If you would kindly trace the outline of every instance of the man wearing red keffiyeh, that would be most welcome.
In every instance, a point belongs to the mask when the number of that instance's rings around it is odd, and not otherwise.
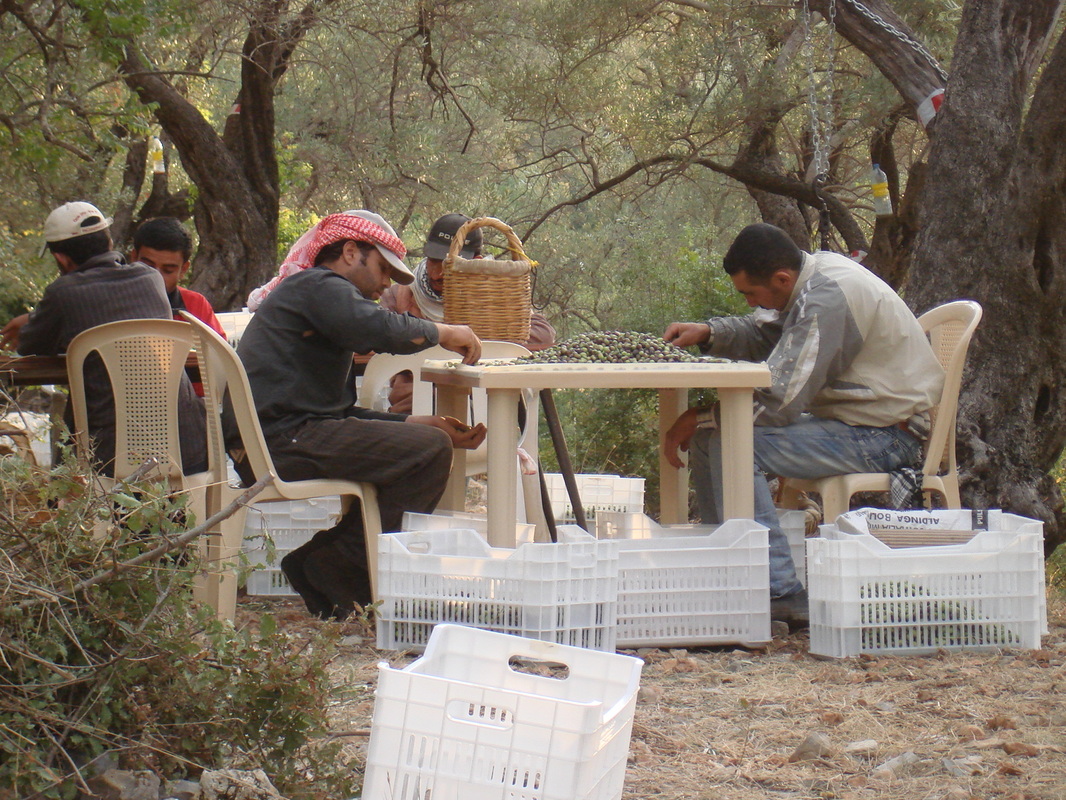
[[[403,261],[406,249],[387,221],[368,211],[329,215],[300,238],[274,281],[262,288],[258,308],[239,342],[238,353],[245,365],[262,428],[277,471],[286,480],[330,478],[369,482],[377,487],[383,530],[398,531],[404,511],[431,512],[443,493],[450,470],[452,447],[475,448],[485,439],[484,425],[467,428],[446,417],[393,414],[355,407],[349,379],[355,353],[377,352],[412,353],[437,344],[461,355],[465,363],[476,363],[482,344],[468,327],[442,324],[390,312],[374,302],[394,280],[408,284],[414,277]],[[323,618],[344,619],[356,606],[371,602],[361,511],[356,506],[332,528],[321,532],[282,559],[282,570],[311,613]],[[228,447],[244,482],[252,481],[232,417],[224,417]]]

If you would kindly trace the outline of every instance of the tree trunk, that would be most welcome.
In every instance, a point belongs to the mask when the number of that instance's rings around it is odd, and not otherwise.
[[[1062,38],[1043,71],[1026,121],[1027,90],[1055,27],[1063,0],[1032,0],[1028,3],[986,0],[966,4],[954,54],[952,72],[930,152],[921,230],[916,239],[908,299],[920,311],[955,298],[973,298],[984,306],[984,317],[970,350],[959,415],[959,447],[965,503],[974,507],[1000,507],[1044,521],[1048,552],[1065,538],[1061,491],[1048,475],[1066,442],[1066,363],[1061,355],[1066,342],[1064,255],[1066,251],[1066,207],[1063,200],[1066,157],[1066,38]]]
[[[162,75],[151,70],[134,42],[126,40],[120,67],[126,82],[146,104],[155,104],[155,115],[180,156],[183,167],[198,190],[194,214],[200,241],[193,267],[192,287],[205,294],[218,311],[242,307],[250,290],[262,284],[273,274],[277,261],[277,232],[280,191],[274,136],[274,92],[303,36],[317,23],[319,14],[337,0],[311,0],[286,21],[281,16],[288,11],[288,3],[263,0],[249,11],[249,28],[243,48],[241,85],[234,108],[220,136],[196,108]]]

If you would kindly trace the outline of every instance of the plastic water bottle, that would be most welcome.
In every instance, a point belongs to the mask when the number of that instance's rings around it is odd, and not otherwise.
[[[153,173],[157,173],[161,174],[166,172],[164,157],[164,148],[159,138],[155,136],[151,136],[149,143],[149,155],[153,170]]]
[[[873,196],[874,211],[877,216],[891,216],[893,212],[891,198],[889,192],[887,174],[880,168],[878,164],[874,164],[871,172],[870,183]]]

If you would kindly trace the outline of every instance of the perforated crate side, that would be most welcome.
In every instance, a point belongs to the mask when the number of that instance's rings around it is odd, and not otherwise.
[[[580,653],[617,659],[626,657],[571,648],[502,635],[503,641],[469,636],[483,631],[461,627],[464,635],[451,638],[447,652],[436,646],[442,633],[459,627],[447,625],[438,628],[425,657],[399,671],[380,664],[363,798],[437,798],[475,800],[504,797],[531,800],[616,800],[621,796],[635,704],[640,661],[612,662],[579,659]],[[531,657],[568,666],[567,680],[517,672],[509,666],[515,657]]]
[[[779,509],[778,514],[779,523],[789,543],[791,554],[798,578],[805,588],[807,584],[806,559],[806,514],[801,510],[787,510]]]
[[[280,568],[272,567],[264,567],[248,574],[245,588],[248,595],[253,596],[298,596],[297,592],[292,588]]]
[[[254,537],[265,532],[294,531],[313,533],[333,527],[340,517],[340,497],[324,497],[297,500],[259,503],[248,508],[245,526],[245,538]]]
[[[731,644],[754,645],[770,641],[768,548],[766,528],[749,520],[730,520],[712,531],[671,537],[668,528],[661,530],[662,538],[610,541],[619,551],[618,647]]]
[[[632,512],[643,512],[645,479],[624,477],[615,475],[578,474],[574,476],[587,520],[595,519],[598,513],[605,511]],[[575,519],[572,504],[562,475],[557,473],[545,473],[544,477],[554,515],[559,522],[571,522]]]
[[[574,545],[530,543],[513,550],[490,548],[476,532],[467,530],[391,533],[380,542],[378,579],[380,603],[376,628],[378,646],[384,649],[423,649],[436,623],[455,623],[559,643],[610,651],[614,649],[617,600],[617,555],[592,542]]]
[[[1044,616],[1042,537],[1034,533],[979,532],[966,544],[891,550],[871,536],[850,536],[847,540],[807,539],[808,572],[811,607],[811,653],[835,657],[882,652],[921,654],[941,650],[984,650],[1004,647],[1028,649],[1039,648]]]
[[[273,544],[273,553],[266,546],[264,535],[246,536],[243,545],[243,555],[252,571],[247,575],[246,590],[250,596],[297,596],[297,592],[291,587],[280,568],[281,558],[311,539],[313,533],[305,530],[276,530],[268,533]]]

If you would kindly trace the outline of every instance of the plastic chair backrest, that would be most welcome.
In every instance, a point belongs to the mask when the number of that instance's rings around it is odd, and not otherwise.
[[[420,380],[419,371],[423,361],[428,360],[455,358],[456,354],[437,345],[417,353],[404,355],[377,353],[367,362],[359,389],[357,402],[359,406],[380,411],[388,411],[388,387],[393,376],[404,371],[411,371],[414,377],[412,403],[412,415],[431,415],[433,411],[433,388],[430,383]]]
[[[259,478],[269,473],[276,476],[273,463],[266,445],[245,369],[235,349],[207,325],[186,312],[182,313],[194,330],[194,341],[200,362],[205,392],[204,399],[208,409],[207,418],[209,467],[212,471],[220,470],[225,474],[228,456],[221,424],[220,411],[227,389],[248,462],[255,476]]]
[[[973,301],[954,301],[934,308],[919,317],[918,321],[929,336],[934,353],[945,371],[945,382],[939,403],[931,411],[932,428],[926,446],[926,455],[922,471],[927,475],[937,475],[945,472],[954,473],[957,469],[955,451],[955,432],[958,402],[968,348],[983,312],[980,305]]]
[[[530,351],[522,345],[505,341],[483,340],[481,358],[485,360],[509,358],[520,358],[530,355]],[[467,474],[476,474],[483,471],[487,466],[487,440],[477,449],[467,454]],[[538,411],[537,396],[533,390],[523,390],[523,396],[527,411],[527,424],[519,436],[519,444],[525,448],[528,444],[527,432],[530,428],[528,423]],[[472,410],[471,417],[474,422],[487,422],[487,394],[485,390],[473,390],[471,400]]]
[[[433,385],[421,379],[419,371],[423,362],[427,360],[445,360],[458,358],[457,354],[438,345],[415,354],[406,355],[376,354],[369,360],[363,374],[357,401],[361,407],[388,410],[381,400],[393,375],[406,370],[414,374],[414,389],[411,414],[425,415],[434,414]],[[482,359],[518,358],[530,355],[530,351],[522,345],[505,341],[482,340]],[[487,411],[486,392],[477,389],[473,394],[473,417],[475,421],[484,421]]]
[[[413,373],[414,380],[411,413],[417,415],[432,415],[435,410],[432,385],[420,378],[420,367],[425,360],[445,360],[458,358],[457,354],[438,345],[415,354],[405,355],[375,354],[368,362],[363,375],[357,402],[361,407],[388,410],[387,399],[383,404],[381,398],[386,395],[391,376],[407,369]],[[519,358],[530,355],[530,351],[523,345],[505,341],[483,340],[481,359]],[[484,472],[487,464],[487,441],[478,448],[466,454],[467,475]],[[487,393],[483,390],[473,390],[471,397],[471,422],[485,422],[487,415]],[[537,414],[536,393],[529,392],[525,396],[528,414]],[[525,447],[528,438],[526,434],[530,428],[528,424],[522,433],[520,442]]]
[[[178,393],[187,358],[194,345],[193,332],[189,325],[181,321],[154,319],[132,319],[108,323],[86,330],[74,337],[67,349],[67,367],[75,424],[75,437],[80,455],[84,460],[88,453],[86,387],[83,370],[86,358],[93,352],[98,353],[108,371],[115,402],[115,446],[114,477],[120,479],[127,477],[140,467],[146,459],[154,457],[159,461],[159,471],[173,483],[181,484],[182,473],[178,418]]]

